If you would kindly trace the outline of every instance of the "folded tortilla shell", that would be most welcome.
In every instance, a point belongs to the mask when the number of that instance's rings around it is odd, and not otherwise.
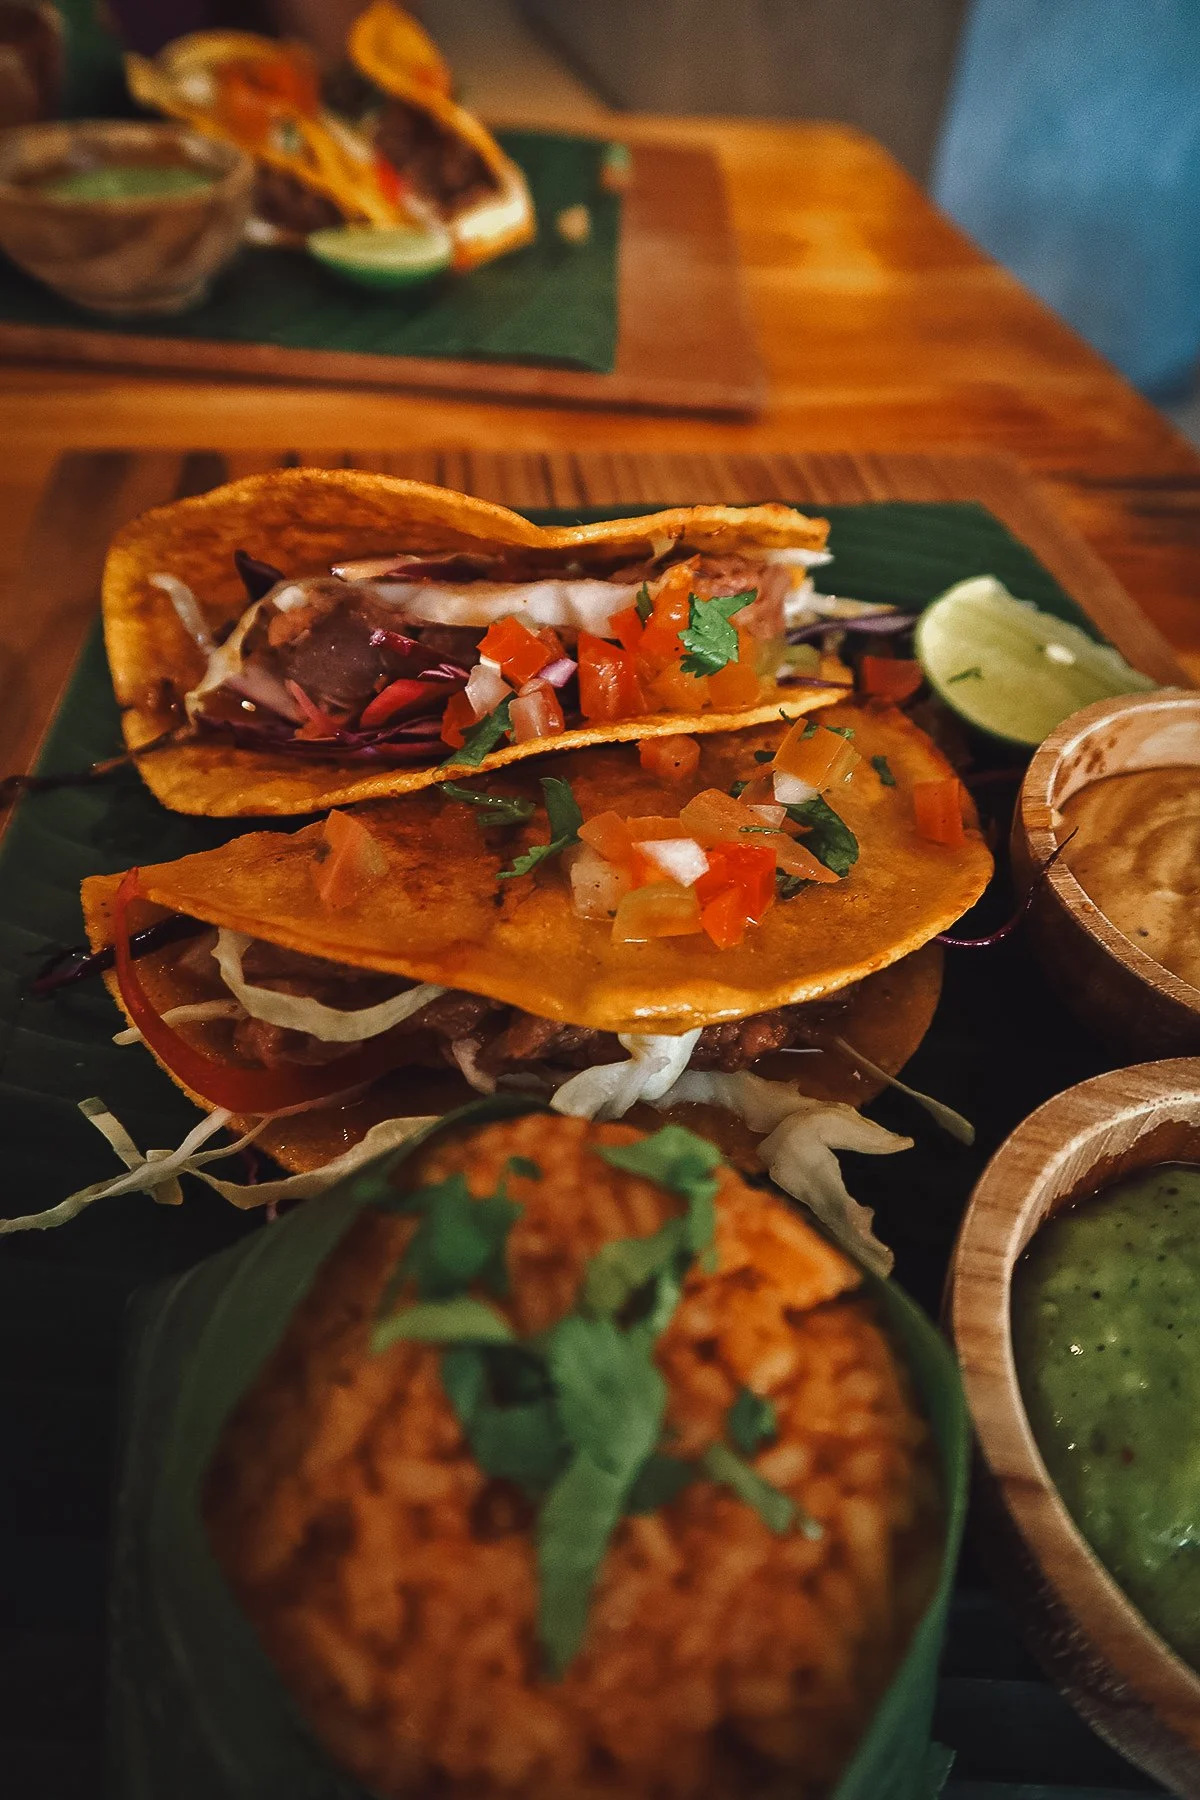
[[[564,868],[552,857],[529,876],[501,881],[498,874],[521,851],[549,836],[538,778],[523,768],[481,783],[490,792],[523,795],[537,803],[531,822],[517,829],[480,831],[474,808],[435,789],[365,810],[359,815],[379,845],[387,867],[351,909],[329,912],[319,899],[312,874],[323,828],[248,834],[223,847],[141,870],[143,895],[165,907],[312,955],[482,995],[554,1020],[610,1032],[673,1034],[823,997],[898,961],[951,924],[981,895],[993,864],[979,833],[971,829],[960,848],[946,848],[916,835],[911,785],[951,773],[931,741],[900,713],[839,708],[831,717],[853,729],[862,762],[831,798],[860,843],[860,857],[846,879],[811,887],[773,906],[736,949],[719,950],[703,935],[614,944],[608,922],[577,918]],[[549,768],[569,783],[586,819],[612,809],[623,816],[674,813],[692,793],[756,775],[755,751],[774,751],[782,726],[704,737],[698,774],[668,790],[645,774],[632,747],[603,746],[554,758]],[[885,755],[897,785],[886,788],[870,764]]]
[[[254,475],[151,511],[124,528],[112,543],[103,574],[105,642],[128,747],[150,744],[179,721],[170,702],[199,682],[206,664],[167,596],[148,579],[163,571],[191,587],[211,628],[228,627],[247,610],[247,596],[232,559],[237,547],[273,563],[291,579],[326,573],[334,562],[402,551],[427,555],[504,547],[551,551],[586,568],[590,557],[635,562],[676,541],[717,555],[753,548],[823,549],[828,526],[784,505],[694,507],[575,527],[540,527],[504,507],[442,488],[365,471],[304,468]],[[139,771],[158,799],[173,811],[214,816],[297,815],[373,798],[414,792],[447,777],[444,766],[420,768],[313,760],[269,749],[247,748],[213,735],[154,750],[139,759]],[[829,687],[777,687],[761,705],[738,712],[658,713],[570,730],[555,738],[510,745],[482,759],[480,770],[561,752],[593,744],[662,735],[720,732],[785,716],[797,717],[839,699]]]

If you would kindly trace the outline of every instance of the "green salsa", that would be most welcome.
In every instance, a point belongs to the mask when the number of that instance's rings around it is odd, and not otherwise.
[[[1027,1416],[1046,1465],[1077,1525],[1101,1560],[1162,1637],[1189,1663],[1200,1669],[1200,1167],[1170,1163],[1137,1173],[1051,1218],[1037,1233],[1013,1274],[1012,1341]]]
[[[89,202],[106,202],[136,199],[165,198],[192,193],[211,186],[217,178],[215,172],[183,164],[130,163],[105,165],[72,171],[55,176],[39,184],[42,192],[54,199]]]

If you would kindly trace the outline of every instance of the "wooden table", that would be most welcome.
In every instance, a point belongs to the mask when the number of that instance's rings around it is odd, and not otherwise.
[[[1200,678],[1200,459],[1162,417],[1049,312],[938,215],[910,178],[873,141],[839,126],[638,118],[625,124],[628,138],[686,136],[715,146],[723,164],[771,391],[768,409],[758,421],[741,423],[387,395],[371,391],[125,376],[40,366],[0,367],[0,496],[7,512],[0,577],[13,573],[28,512],[57,452],[73,446],[296,448],[303,452],[354,446],[386,452],[426,447],[543,452],[548,450],[737,452],[909,450],[953,447],[1009,451],[1041,479],[1054,503],[1109,564]],[[0,614],[0,668],[12,652]]]

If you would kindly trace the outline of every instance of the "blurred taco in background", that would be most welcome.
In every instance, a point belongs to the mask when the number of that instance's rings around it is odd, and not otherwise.
[[[346,45],[351,63],[384,99],[371,127],[374,146],[398,175],[406,193],[433,210],[451,233],[456,268],[469,269],[531,241],[536,231],[535,214],[525,176],[481,122],[452,99],[450,74],[431,39],[413,18],[389,0],[375,0],[353,23]]]
[[[851,674],[804,646],[799,669],[785,643],[789,617],[811,592],[810,567],[825,560],[826,523],[784,505],[690,507],[574,527],[540,527],[506,508],[449,490],[362,470],[301,468],[253,476],[156,509],[120,531],[105,562],[103,604],[107,652],[126,737],[140,770],[156,797],[174,811],[215,815],[298,814],[422,788],[459,770],[488,770],[533,755],[601,742],[718,731],[807,713],[844,696]]]
[[[201,31],[169,43],[152,61],[132,53],[126,57],[126,76],[131,95],[143,106],[182,120],[203,133],[234,143],[256,160],[258,172],[252,232],[261,241],[302,245],[312,231],[353,222],[383,228],[418,222],[396,172],[364,134],[322,104],[318,68],[306,46],[292,41],[280,42],[242,31]]]
[[[909,1058],[929,1024],[941,984],[940,948],[929,941],[971,905],[987,883],[992,861],[977,832],[960,824],[956,841],[935,840],[918,829],[918,789],[953,779],[933,744],[900,715],[843,708],[831,728],[774,727],[705,738],[692,776],[667,788],[643,769],[632,747],[608,746],[564,756],[539,784],[521,769],[467,789],[456,784],[286,833],[255,833],[178,861],[84,883],[84,910],[92,949],[114,955],[110,984],[133,1029],[196,1102],[243,1130],[270,1119],[257,1141],[288,1169],[311,1171],[374,1131],[374,1150],[469,1091],[530,1090],[571,1116],[618,1118],[644,1108],[694,1122],[819,1212],[833,1232],[887,1264],[839,1177],[833,1148],[886,1152],[908,1144],[854,1112]],[[831,775],[825,794],[787,806],[757,797],[791,781],[797,735]],[[273,1197],[279,1184],[228,1192],[241,1205]]]

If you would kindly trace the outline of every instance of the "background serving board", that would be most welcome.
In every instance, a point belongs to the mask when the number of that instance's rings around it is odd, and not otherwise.
[[[0,1441],[5,1444],[0,1490],[0,1788],[31,1800],[93,1800],[99,1789],[101,1546],[121,1301],[131,1282],[182,1265],[257,1224],[202,1194],[168,1217],[143,1200],[111,1203],[63,1231],[9,1241],[0,1253]],[[1046,604],[1067,603],[1048,573],[1131,658],[1162,677],[1178,678],[1169,652],[1100,563],[1058,523],[1012,466],[984,458],[573,459],[530,456],[478,459],[451,453],[396,462],[396,471],[447,481],[526,508],[653,505],[664,502],[789,498],[832,507],[875,501],[980,500],[1039,555],[1041,571],[981,513],[884,506],[833,516],[846,589],[886,584],[903,544],[914,588],[978,571],[950,555],[1007,559]],[[177,855],[196,823],[164,816],[129,773],[110,786],[68,790],[29,805],[6,848],[0,908],[6,1212],[44,1203],[98,1171],[106,1153],[62,1096],[105,1089],[142,1140],[168,1142],[192,1113],[164,1078],[107,1045],[112,1006],[96,988],[42,1009],[17,998],[47,936],[73,930],[74,884],[82,870],[120,866],[142,854]],[[856,1159],[850,1184],[878,1213],[882,1235],[897,1246],[903,1282],[934,1308],[947,1248],[968,1189],[988,1149],[1041,1097],[1101,1067],[1097,1050],[1046,998],[1040,974],[1018,940],[990,953],[950,953],[939,1018],[912,1066],[912,1080],[971,1114],[981,1135],[975,1152],[946,1141],[891,1095],[873,1109],[886,1124],[918,1132],[918,1149],[902,1160]],[[1159,1791],[1095,1738],[1038,1674],[975,1573],[969,1553],[954,1609],[935,1728],[958,1755],[945,1800],[1114,1800]],[[112,455],[65,458],[38,514],[21,577],[0,612],[24,717],[8,751],[36,739],[83,633],[94,622],[96,579],[109,532],[133,511],[280,458]],[[53,767],[74,767],[112,746],[117,720],[94,642],[48,749]]]
[[[703,147],[644,144],[633,149],[633,184],[624,196],[618,259],[618,335],[615,367],[608,373],[492,359],[388,354],[334,347],[316,348],[222,337],[204,338],[96,328],[82,314],[49,296],[45,309],[65,317],[52,323],[6,318],[0,286],[0,358],[48,360],[104,366],[297,381],[321,381],[487,397],[740,415],[755,413],[765,403],[765,378],[756,348],[721,171],[712,153]],[[553,244],[554,220],[543,216],[540,229]],[[302,334],[321,336],[319,302],[311,327]],[[363,295],[359,304],[377,312],[379,300]],[[343,296],[355,290],[335,290],[339,313],[344,313]],[[23,311],[31,312],[22,280]]]

